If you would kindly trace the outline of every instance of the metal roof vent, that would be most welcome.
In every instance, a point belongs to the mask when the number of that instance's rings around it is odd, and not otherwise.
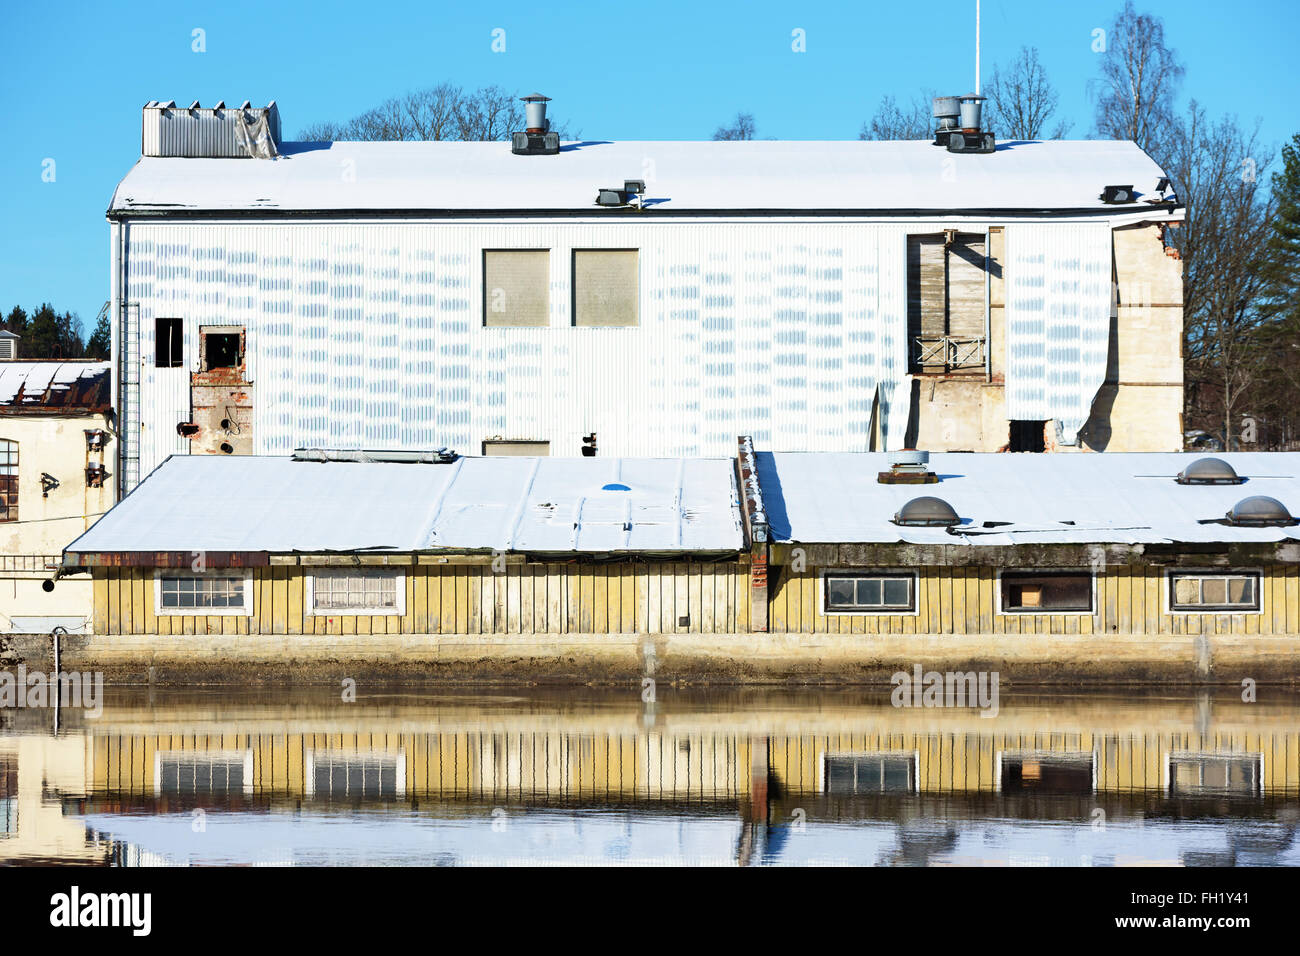
[[[982,129],[982,112],[983,104],[987,98],[977,93],[971,93],[957,98],[959,127],[941,127],[936,133],[936,144],[945,145],[951,153],[993,153],[995,149],[995,140],[993,132]],[[949,120],[950,116],[946,113],[940,120]],[[955,98],[946,97],[937,99],[951,100]],[[950,109],[946,103],[943,108]]]
[[[512,152],[517,155],[553,155],[559,152],[559,134],[550,131],[550,124],[546,117],[546,104],[551,99],[537,92],[521,98],[525,105],[525,116],[526,130],[512,133]]]
[[[878,472],[878,483],[887,484],[926,484],[939,482],[939,477],[928,470],[929,452],[908,449],[893,453],[890,471]]]
[[[1187,466],[1175,479],[1179,484],[1192,485],[1236,485],[1244,483],[1245,479],[1241,478],[1229,464],[1221,459],[1212,457],[1198,459]]]
[[[1276,499],[1266,496],[1252,496],[1239,501],[1227,514],[1228,523],[1232,525],[1254,527],[1291,526],[1297,523],[1284,505]]]
[[[893,523],[904,526],[935,527],[949,527],[959,524],[961,520],[951,505],[942,499],[930,496],[921,496],[908,502],[894,516]]]

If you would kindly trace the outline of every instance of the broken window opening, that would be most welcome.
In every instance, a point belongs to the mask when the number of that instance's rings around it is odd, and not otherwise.
[[[183,333],[182,320],[178,318],[157,318],[155,322],[155,366],[159,368],[179,367],[183,365]]]
[[[1093,612],[1093,590],[1091,572],[1004,572],[1001,578],[1002,612],[1025,613]]]
[[[208,332],[203,335],[203,364],[205,370],[238,368],[242,363],[242,337],[239,333],[223,332],[218,333]]]
[[[1045,432],[1047,421],[1010,421],[1008,452],[1044,453],[1046,449],[1045,438]]]
[[[942,234],[907,236],[907,313],[910,373],[915,374],[943,374],[984,371],[986,363],[986,333],[987,267],[985,238],[982,234],[966,233],[949,230]]]

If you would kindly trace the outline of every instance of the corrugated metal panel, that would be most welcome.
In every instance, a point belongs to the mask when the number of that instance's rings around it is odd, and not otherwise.
[[[1089,418],[1093,400],[1105,378],[1110,324],[1112,241],[1108,224],[1011,225],[1006,228],[1006,260],[1007,417],[1011,420],[1056,420],[1060,423],[1061,439],[1065,444],[1076,444],[1078,432]]]
[[[252,117],[265,116],[275,143],[280,142],[280,126],[278,108],[273,103],[266,107],[234,108],[192,108],[162,104],[149,104],[143,108],[142,155],[149,157],[210,158],[250,158],[240,139],[239,126],[243,121],[242,113]]]
[[[737,434],[750,434],[761,447],[803,450],[867,450],[878,385],[890,447],[902,442],[907,407],[904,226],[859,224],[593,223],[220,223],[134,224],[128,252],[128,299],[140,305],[141,472],[146,473],[168,455],[188,450],[175,425],[189,418],[189,373],[195,368],[198,326],[240,324],[248,328],[248,368],[255,387],[255,432],[257,453],[286,454],[296,447],[451,447],[470,453],[492,436],[550,441],[553,455],[578,455],[583,435],[596,432],[600,456],[733,455]],[[640,249],[640,325],[634,328],[577,328],[570,326],[572,248]],[[482,249],[550,248],[550,328],[484,328],[482,321]],[[155,317],[184,318],[187,368],[153,368]]]

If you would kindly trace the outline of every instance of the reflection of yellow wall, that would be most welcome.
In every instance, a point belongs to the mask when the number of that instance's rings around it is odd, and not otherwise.
[[[666,633],[724,633],[749,630],[748,570],[734,563],[671,562],[652,564],[511,564],[499,575],[483,564],[454,566],[406,565],[394,569],[406,573],[406,616],[313,616],[304,612],[304,580],[309,568],[278,566],[254,569],[254,613],[253,617],[156,616],[154,605],[153,569],[95,568],[95,634],[343,634]]]
[[[768,625],[773,632],[932,634],[1141,634],[1160,635],[1233,634],[1300,635],[1300,568],[1295,565],[1264,566],[1261,596],[1262,614],[1166,614],[1166,583],[1164,568],[1133,566],[1109,567],[1096,574],[1096,614],[997,614],[996,568],[920,567],[917,590],[919,613],[910,615],[823,615],[820,590],[821,569],[811,567],[801,574],[782,566],[771,601]]]
[[[94,737],[94,791],[151,795],[154,791],[154,754],[158,751],[253,750],[254,795],[305,795],[304,764],[308,751],[404,754],[406,797],[481,800],[733,800],[749,795],[755,759],[767,748],[768,766],[784,787],[792,793],[818,793],[821,762],[827,753],[916,753],[920,792],[994,792],[999,752],[1095,753],[1096,785],[1099,792],[1160,791],[1165,787],[1165,764],[1173,751],[1263,754],[1262,788],[1267,795],[1300,793],[1300,731],[1249,732],[993,732],[974,723],[969,731],[941,732],[892,731],[751,737],[739,734],[460,731],[447,733],[237,734]]]
[[[31,735],[0,738],[0,757],[17,769],[17,793],[5,795],[14,801],[11,810],[16,812],[16,832],[0,839],[0,860],[33,859],[103,861],[107,858],[107,849],[88,840],[85,824],[74,816],[66,815],[58,794],[84,794],[87,777],[87,764],[92,744],[89,738],[74,735],[56,738]]]

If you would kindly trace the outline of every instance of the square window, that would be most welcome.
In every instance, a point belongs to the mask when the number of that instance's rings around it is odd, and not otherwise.
[[[637,250],[574,250],[572,268],[573,290],[573,322],[574,326],[603,327],[636,326],[639,322],[639,254]]]
[[[483,255],[483,305],[484,325],[490,327],[547,327],[550,323],[549,291],[550,287],[550,250],[484,250]]]

